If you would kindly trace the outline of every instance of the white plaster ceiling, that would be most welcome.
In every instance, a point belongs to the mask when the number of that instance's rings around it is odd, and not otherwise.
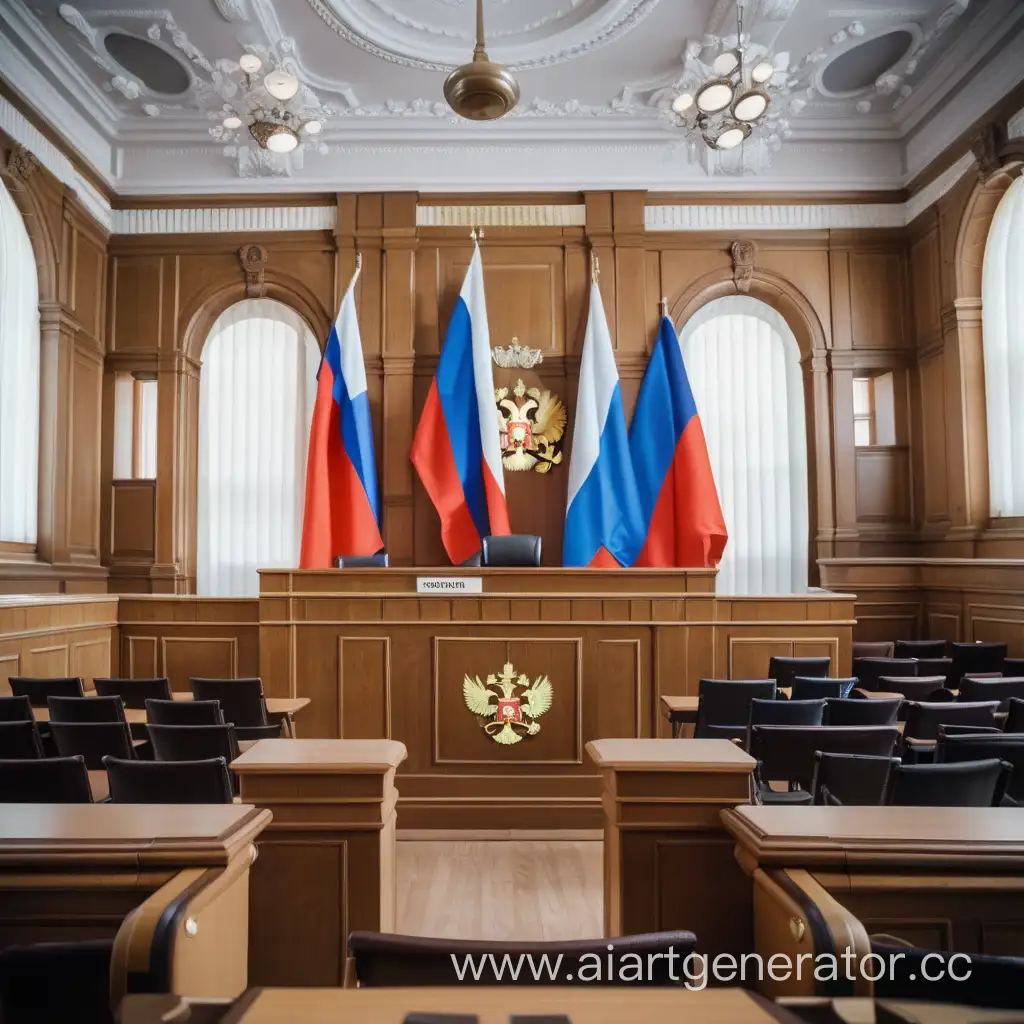
[[[474,32],[474,0],[168,0],[116,7],[107,0],[0,0],[0,73],[73,143],[117,190],[126,194],[227,192],[233,189],[283,191],[317,188],[508,189],[627,187],[682,189],[892,188],[903,184],[993,103],[1024,78],[1024,4],[1014,0],[914,0],[906,5],[869,0],[747,0],[747,24],[752,42],[783,58],[788,76],[783,104],[792,134],[774,157],[749,143],[728,162],[690,151],[665,109],[702,42],[736,32],[733,0],[484,0],[490,57],[514,67],[523,95],[515,114],[497,123],[465,123],[444,105],[441,89],[447,69],[470,58]],[[305,87],[304,100],[328,113],[320,147],[306,146],[287,158],[268,159],[250,146],[231,146],[214,137],[238,58],[248,49],[295,69]],[[891,68],[870,58],[897,52],[895,31],[907,49]],[[158,46],[165,54],[135,65],[132,51]],[[863,87],[828,90],[832,76]]]

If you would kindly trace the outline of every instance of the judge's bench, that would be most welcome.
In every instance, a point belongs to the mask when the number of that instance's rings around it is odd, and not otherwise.
[[[400,818],[403,829],[595,829],[601,827],[601,781],[584,748],[593,739],[670,735],[658,707],[661,695],[696,694],[699,678],[762,678],[772,655],[831,656],[834,675],[850,674],[854,595],[817,591],[789,596],[717,597],[714,570],[515,568],[381,569],[262,570],[258,613],[259,669],[268,696],[312,698],[301,728],[303,737],[396,739],[407,746],[408,758],[399,770]]]

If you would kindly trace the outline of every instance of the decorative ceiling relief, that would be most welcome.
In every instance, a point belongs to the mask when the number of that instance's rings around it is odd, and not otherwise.
[[[618,40],[652,11],[661,0],[515,0],[488,0],[485,6],[494,59],[514,70],[555,65],[590,52]],[[453,0],[420,0],[414,5],[397,0],[306,0],[331,29],[352,44],[384,60],[419,70],[448,71],[463,62],[466,48],[473,45],[472,23],[465,18],[470,6]]]

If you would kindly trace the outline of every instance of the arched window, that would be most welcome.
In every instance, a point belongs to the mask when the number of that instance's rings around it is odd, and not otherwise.
[[[295,310],[270,299],[249,299],[233,305],[215,321],[203,351],[199,409],[198,554],[197,591],[203,596],[255,596],[259,590],[257,568],[297,567],[300,545],[307,451],[320,350],[309,326]]]
[[[994,215],[984,255],[982,285],[982,328],[988,437],[990,517],[1024,517],[1024,409],[1020,401],[1021,384],[1024,380],[1024,178],[1017,178],[1004,195]]]
[[[38,281],[34,251],[19,210],[4,184],[0,179],[0,541],[36,545],[37,530],[40,394],[40,342]]]
[[[762,301],[746,296],[730,296],[709,302],[683,326],[680,337],[683,355],[708,444],[711,463],[730,537],[718,575],[717,590],[723,594],[780,594],[806,591],[808,580],[808,500],[806,422],[799,349],[794,335],[782,316]]]

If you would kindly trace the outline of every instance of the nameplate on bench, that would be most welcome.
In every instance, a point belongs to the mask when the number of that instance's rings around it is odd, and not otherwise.
[[[417,577],[416,584],[417,593],[438,595],[481,594],[483,590],[481,577],[458,576],[431,576],[429,577]]]

